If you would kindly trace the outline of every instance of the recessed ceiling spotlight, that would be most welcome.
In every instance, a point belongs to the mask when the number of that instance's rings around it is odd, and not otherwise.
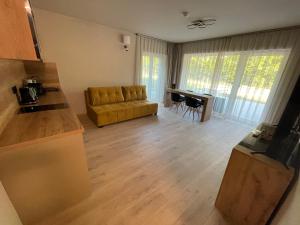
[[[195,20],[194,20],[190,22],[191,23],[187,25],[187,28],[190,29],[201,28],[205,28],[214,24],[215,24],[216,20],[217,19],[211,18],[203,18]]]

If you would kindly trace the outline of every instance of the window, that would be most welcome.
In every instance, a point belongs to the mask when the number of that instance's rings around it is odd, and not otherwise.
[[[190,90],[198,90],[204,92],[205,92],[209,91],[212,81],[214,73],[215,65],[216,67],[217,54],[194,54],[192,55],[185,55],[184,60],[184,64],[182,65],[186,65],[183,69],[182,80],[186,81],[185,82],[181,82],[182,86],[183,89]]]
[[[148,53],[144,52],[142,56],[142,77],[141,81],[143,85],[146,85],[147,89],[148,100],[149,99],[155,101],[161,102],[163,101],[164,91],[166,80],[166,55],[152,53]]]
[[[267,108],[268,102],[273,97],[273,92],[276,87],[281,75],[290,51],[285,49],[280,49],[276,50],[248,51],[196,54],[184,54],[183,67],[180,86],[183,89],[191,90],[196,92],[213,94],[216,97],[213,109],[216,114],[224,117],[251,124],[256,124],[260,122]]]

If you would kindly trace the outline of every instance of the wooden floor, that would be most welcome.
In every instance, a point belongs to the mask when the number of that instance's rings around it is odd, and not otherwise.
[[[161,107],[157,117],[151,116],[100,128],[96,128],[87,117],[80,118],[86,130],[85,139],[90,175],[94,193],[88,199],[54,217],[40,223],[42,225],[187,225],[223,225],[227,224],[221,217],[213,206],[219,187],[232,147],[248,133],[250,128],[235,123],[214,118],[207,122],[201,123],[188,117],[183,119],[182,114]]]

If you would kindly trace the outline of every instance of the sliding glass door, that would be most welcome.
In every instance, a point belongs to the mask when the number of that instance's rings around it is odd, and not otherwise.
[[[223,117],[251,124],[256,124],[260,122],[264,114],[268,109],[268,103],[272,99],[274,91],[277,85],[289,54],[289,50],[280,50],[253,51],[231,52],[196,54],[184,54],[183,67],[180,88],[202,93],[209,93],[215,96],[214,112]]]
[[[166,82],[166,55],[161,54],[149,53],[144,52],[142,56],[142,72],[141,83],[147,87],[147,91],[148,99],[153,100],[151,101],[161,102],[163,101],[164,93]]]
[[[217,59],[218,55],[217,53],[209,53],[207,54],[193,54],[185,55],[184,58],[182,75],[181,80],[182,80],[181,84],[181,88],[187,90],[192,90],[204,92],[209,92],[211,86]]]

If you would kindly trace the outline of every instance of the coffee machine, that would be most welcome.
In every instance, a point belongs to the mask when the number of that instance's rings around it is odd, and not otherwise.
[[[21,103],[19,104],[36,104],[38,101],[38,97],[41,95],[45,94],[45,92],[41,82],[40,82],[36,79],[33,76],[32,78],[26,79],[23,80],[23,87],[19,88],[20,98],[19,102]]]
[[[21,87],[20,89],[19,87],[20,99],[20,104],[36,104],[38,102],[38,98],[37,93],[35,88],[31,87]]]
[[[23,86],[26,87],[34,88],[36,92],[37,96],[44,95],[45,93],[45,91],[43,87],[41,82],[36,78],[32,77],[33,78],[25,79],[23,81]]]

